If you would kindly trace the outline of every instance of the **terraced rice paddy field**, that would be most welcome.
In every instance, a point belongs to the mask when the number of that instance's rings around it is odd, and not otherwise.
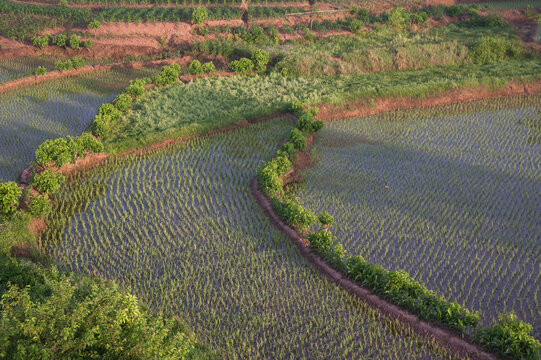
[[[358,302],[347,293],[316,273],[284,236],[273,228],[250,194],[248,188],[259,164],[269,159],[293,125],[292,120],[276,119],[231,132],[204,137],[144,155],[117,158],[85,174],[76,175],[55,197],[55,209],[47,220],[49,229],[41,239],[52,256],[64,267],[79,272],[90,272],[95,269],[104,277],[130,287],[136,295],[155,310],[178,315],[187,321],[199,337],[224,359],[286,359],[293,358],[328,359],[450,359],[449,354],[429,340],[423,339],[402,324],[389,320],[374,310]]]
[[[541,308],[539,304],[541,278],[541,96],[509,98],[416,110],[386,112],[381,115],[328,122],[312,150],[316,162],[304,172],[304,183],[292,190],[304,206],[317,212],[326,211],[335,217],[337,225],[332,231],[350,253],[362,255],[366,260],[393,270],[403,269],[437,293],[482,313],[485,321],[493,320],[499,312],[514,312],[522,319],[532,324],[536,339],[541,337]]]
[[[48,56],[28,56],[26,57],[20,57],[4,58],[0,59],[0,83],[8,81],[22,76],[26,76],[32,73],[38,66],[42,66],[49,70],[53,70],[56,58]]]
[[[38,146],[46,140],[69,135],[78,136],[89,127],[100,105],[114,99],[115,95],[126,87],[130,79],[147,76],[156,73],[160,69],[141,69],[139,70],[120,70],[104,71],[56,80],[34,85],[25,86],[19,89],[0,94],[0,181],[11,181],[17,179],[20,174],[34,159],[34,153]]]

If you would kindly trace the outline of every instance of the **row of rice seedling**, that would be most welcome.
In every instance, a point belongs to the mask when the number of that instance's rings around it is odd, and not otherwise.
[[[534,337],[541,338],[541,314],[538,300],[541,283],[540,261],[541,249],[541,207],[539,201],[541,190],[541,98],[536,96],[437,107],[432,109],[388,112],[382,115],[329,123],[323,130],[313,152],[318,163],[305,171],[305,183],[294,191],[305,208],[319,212],[326,211],[334,216],[338,225],[333,232],[349,253],[360,254],[368,261],[393,270],[403,269],[435,292],[470,309],[481,311],[484,323],[493,322],[501,312],[514,312],[521,319],[534,325]]]
[[[130,79],[148,74],[155,73],[157,69],[143,69],[141,70],[118,70],[88,74],[24,87],[13,91],[6,92],[0,95],[0,165],[0,180],[4,181],[17,179],[20,174],[34,159],[34,152],[38,146],[46,140],[69,135],[78,135],[88,128],[101,104],[113,99],[117,93],[125,87]]]
[[[78,272],[91,272],[95,269],[104,277],[128,287],[154,310],[178,315],[186,321],[202,341],[224,359],[302,358],[319,359],[369,358],[374,359],[450,359],[449,353],[434,343],[422,338],[400,323],[392,321],[357,301],[347,293],[316,273],[284,236],[274,230],[249,193],[248,186],[261,162],[269,159],[292,126],[291,120],[277,119],[232,132],[200,138],[149,154],[112,159],[102,167],[74,177],[54,198],[55,209],[47,219],[49,229],[42,238],[43,244],[62,266]]]
[[[46,70],[50,70],[54,69],[54,64],[55,58],[47,56],[28,56],[24,57],[12,57],[0,59],[0,83],[24,76],[28,76],[32,74],[38,66],[42,66],[46,68]]]

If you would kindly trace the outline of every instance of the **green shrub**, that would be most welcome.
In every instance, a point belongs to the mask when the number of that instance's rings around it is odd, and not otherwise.
[[[78,144],[79,144],[80,148],[86,151],[88,151],[92,153],[99,153],[104,151],[104,147],[102,142],[92,136],[92,134],[86,132],[77,137],[76,140]]]
[[[76,35],[72,35],[69,40],[70,47],[75,50],[79,49],[81,44],[81,40],[80,36]]]
[[[36,151],[36,159],[38,163],[44,165],[48,165],[51,163],[57,167],[61,167],[65,164],[74,161],[74,157],[73,148],[72,144],[67,140],[63,138],[58,138],[56,139],[51,139],[47,140],[40,145]]]
[[[159,74],[152,79],[152,82],[157,85],[167,85],[176,82],[180,72],[180,66],[177,64],[167,65],[162,67],[160,74]]]
[[[445,8],[445,14],[450,17],[458,17],[461,13],[462,11],[460,6],[458,5],[452,5]]]
[[[61,174],[57,172],[53,172],[49,167],[40,173],[35,175],[32,182],[32,186],[40,193],[56,193],[61,187],[65,182],[65,177]]]
[[[27,205],[29,213],[36,218],[40,218],[45,215],[49,213],[53,209],[48,198],[46,195],[35,195],[27,201]]]
[[[307,141],[305,136],[304,135],[299,129],[296,128],[292,130],[290,134],[289,141],[293,144],[296,149],[301,150],[302,150],[306,149],[307,145]]]
[[[208,13],[206,8],[204,7],[198,7],[192,11],[192,20],[193,24],[200,24],[202,23],[208,19]]]
[[[64,34],[59,34],[55,36],[52,42],[56,45],[61,47],[66,45],[67,39],[66,35]]]
[[[269,56],[268,52],[265,51],[260,49],[258,49],[253,52],[251,59],[253,62],[256,68],[258,73],[262,73],[266,71],[266,65],[268,64],[269,60]]]
[[[349,31],[356,34],[357,33],[364,28],[364,23],[360,20],[352,19],[348,21],[348,27]]]
[[[49,35],[40,35],[42,36],[37,36],[33,38],[32,43],[35,46],[42,48],[48,45],[49,45],[50,38]]]
[[[45,67],[41,66],[39,66],[34,70],[33,75],[42,75],[46,74],[47,71]]]
[[[242,59],[236,60],[231,62],[229,66],[231,70],[238,74],[243,73],[245,73],[252,70],[254,66],[254,65],[253,61],[247,58],[240,58]]]
[[[110,115],[104,115],[98,114],[95,118],[93,122],[93,133],[97,136],[104,138],[110,134],[111,128],[112,120]]]
[[[294,156],[296,155],[297,151],[295,147],[292,143],[288,141],[282,145],[281,150],[290,160],[293,160]]]
[[[488,349],[500,355],[504,358],[512,359],[539,360],[539,352],[541,348],[541,343],[534,338],[531,334],[533,329],[532,325],[523,322],[518,319],[514,313],[500,315],[498,321],[489,328],[483,327],[478,330],[475,335],[476,341]]]
[[[1,292],[0,313],[2,328],[0,346],[0,354],[7,359],[129,359],[135,360],[152,359],[177,360],[186,359],[188,354],[194,347],[195,339],[178,319],[158,315],[152,316],[141,306],[136,297],[123,291],[113,282],[94,277],[61,273],[54,268],[47,270],[29,265],[21,265],[14,260],[3,257],[0,261],[0,288]]]
[[[118,95],[114,103],[114,105],[119,111],[123,112],[130,108],[132,106],[133,100],[131,96],[125,93],[121,93],[123,94]]]
[[[202,68],[205,73],[212,73],[216,72],[216,69],[214,63],[211,61],[210,61],[203,64],[202,63]]]
[[[96,20],[92,20],[94,21],[91,21],[88,25],[89,28],[94,29],[98,29],[101,25],[100,21]]]
[[[87,39],[87,40],[83,42],[83,46],[86,48],[89,48],[93,46],[93,42],[92,39]]]
[[[0,182],[0,212],[6,214],[10,213],[16,209],[19,203],[19,200],[22,194],[21,188],[14,182]]]
[[[78,69],[84,66],[85,64],[85,60],[81,58],[77,57],[73,57],[71,60],[67,60],[71,62],[71,66],[76,69]]]
[[[284,221],[290,225],[297,227],[300,232],[304,232],[309,226],[315,223],[316,217],[314,213],[298,204],[297,202],[291,199],[288,199],[281,201],[277,199],[274,199],[273,204],[273,208],[277,213]]]
[[[135,96],[136,98],[141,96],[144,94],[146,85],[151,83],[151,79],[145,78],[141,78],[143,79],[138,79],[130,80],[130,85],[126,88],[125,93]]]
[[[334,218],[329,214],[326,212],[324,212],[318,215],[318,220],[321,225],[326,228],[327,228],[333,225],[335,222]]]
[[[398,30],[400,30],[406,27],[409,23],[410,19],[410,15],[407,10],[401,7],[398,7],[391,11],[391,12],[388,19],[388,23],[394,28]]]
[[[61,71],[63,70],[67,70],[71,68],[71,61],[68,60],[66,63],[62,61],[58,60],[60,61],[55,61],[55,70]]]
[[[301,114],[304,110],[305,106],[303,102],[299,100],[297,100],[291,103],[291,111],[292,111],[297,114]]]
[[[122,115],[121,111],[112,104],[110,103],[105,103],[98,108],[98,115],[107,115],[111,117],[112,123],[116,123],[117,121],[121,119]]]
[[[508,58],[515,58],[521,55],[522,51],[522,47],[514,42],[502,38],[490,37],[482,37],[473,44],[470,53],[470,55],[474,63],[483,64],[495,62],[507,59]]]
[[[195,59],[189,64],[189,70],[191,74],[199,75],[203,73],[203,68],[199,60]]]

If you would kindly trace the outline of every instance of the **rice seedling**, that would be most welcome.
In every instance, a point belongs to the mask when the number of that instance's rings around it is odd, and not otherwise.
[[[42,66],[46,68],[46,70],[50,70],[54,69],[54,64],[55,58],[46,56],[36,56],[34,57],[4,58],[0,59],[0,83],[24,76],[30,75],[38,66]]]
[[[200,138],[148,154],[113,159],[100,168],[73,177],[55,198],[55,209],[47,221],[49,229],[41,240],[44,247],[65,268],[80,272],[95,271],[128,287],[153,310],[178,315],[188,323],[198,337],[223,359],[301,358],[328,359],[368,358],[375,359],[451,359],[445,350],[429,340],[421,338],[407,327],[384,317],[376,311],[358,302],[347,293],[317,274],[283,235],[274,230],[249,193],[248,186],[259,165],[270,158],[293,125],[290,120],[276,119],[231,132]]]
[[[143,76],[157,72],[157,69],[145,69],[141,70],[118,70],[94,73],[28,86],[1,94],[0,101],[0,181],[15,180],[20,174],[34,159],[34,150],[47,139],[81,134],[91,123],[100,105],[105,102],[112,100],[118,92],[124,89],[130,79]]]
[[[470,309],[481,311],[484,324],[495,321],[499,312],[514,312],[521,319],[534,325],[534,337],[541,338],[541,314],[536,297],[541,283],[540,262],[541,236],[539,196],[541,188],[541,99],[538,95],[452,105],[421,110],[393,111],[377,116],[331,122],[325,127],[313,151],[318,162],[304,172],[305,182],[294,191],[302,205],[316,212],[326,211],[335,217],[337,225],[333,232],[349,253],[362,255],[366,260],[392,270],[404,270],[435,292]]]

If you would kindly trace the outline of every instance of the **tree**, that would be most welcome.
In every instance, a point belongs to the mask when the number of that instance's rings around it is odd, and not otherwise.
[[[12,212],[17,206],[19,202],[22,192],[21,188],[14,182],[0,182],[0,212],[6,214]]]
[[[35,176],[32,182],[32,186],[41,193],[56,193],[65,182],[65,178],[62,174],[54,172],[49,168],[48,168],[43,171]]]
[[[66,35],[64,34],[59,34],[55,36],[53,40],[53,44],[54,44],[61,47],[66,45],[67,39]]]
[[[40,218],[44,215],[49,214],[52,209],[52,207],[47,196],[45,195],[35,195],[28,200],[27,203],[28,210],[32,216],[36,218]]]
[[[33,38],[32,42],[34,46],[36,46],[40,48],[42,48],[48,45],[50,40],[50,39],[49,35],[40,35],[42,36],[37,36]]]
[[[215,65],[210,61],[211,62],[207,62],[203,64],[202,63],[202,68],[205,73],[214,73],[216,70]]]
[[[130,108],[132,106],[133,100],[131,96],[127,94],[123,93],[117,96],[114,104],[117,109],[123,112]]]
[[[71,48],[75,50],[79,49],[81,44],[81,40],[80,36],[76,35],[72,35],[69,40],[70,46]]]
[[[260,49],[256,49],[252,55],[252,60],[256,68],[258,73],[264,73],[266,69],[266,65],[268,64],[269,60],[269,56],[268,52],[265,51]]]
[[[199,75],[203,73],[203,68],[199,60],[195,59],[189,64],[189,68],[190,72],[191,73],[195,75]]]

